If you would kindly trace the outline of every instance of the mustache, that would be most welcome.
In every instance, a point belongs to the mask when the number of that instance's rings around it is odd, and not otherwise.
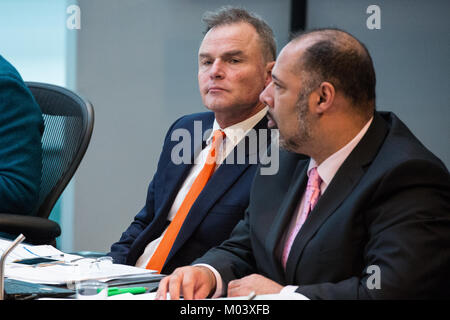
[[[272,121],[273,122],[275,126],[274,125],[274,129],[278,128],[278,125],[275,119],[271,113],[270,114],[270,110],[266,115],[267,119]]]

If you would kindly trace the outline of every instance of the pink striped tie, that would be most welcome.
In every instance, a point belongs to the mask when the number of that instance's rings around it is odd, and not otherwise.
[[[313,209],[317,202],[320,196],[320,185],[322,181],[317,171],[317,167],[315,167],[310,170],[309,176],[305,193],[305,203],[299,217],[298,217],[294,228],[291,233],[288,237],[285,243],[282,254],[282,260],[283,266],[286,270],[286,265],[291,248],[295,238],[306,219],[308,215]]]

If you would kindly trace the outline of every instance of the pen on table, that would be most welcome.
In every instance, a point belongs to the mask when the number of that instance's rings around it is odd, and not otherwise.
[[[247,300],[253,300],[256,296],[256,295],[255,291],[254,291],[250,292],[251,293],[247,296]]]
[[[147,290],[147,288],[143,287],[139,287],[123,288],[111,287],[113,288],[108,288],[108,296],[111,296],[126,293],[137,294],[141,294],[146,292]]]
[[[33,264],[35,263],[31,263],[34,261],[39,261],[39,259],[46,259],[50,261],[48,261],[49,263],[52,259],[55,263],[57,261],[61,261],[61,258],[64,258],[64,254],[57,254],[59,255],[42,256],[38,256],[35,258],[28,258],[18,259],[11,261],[14,263],[23,263],[30,262],[29,264]],[[35,264],[39,263],[40,262],[38,262]]]
[[[39,255],[35,253],[30,250],[25,246],[23,246],[23,249],[32,254],[39,257]]]
[[[43,256],[32,251],[28,248],[26,247],[28,246],[23,246],[23,249],[29,253],[37,257],[43,258],[56,257],[64,257],[64,253],[57,254],[45,256]]]

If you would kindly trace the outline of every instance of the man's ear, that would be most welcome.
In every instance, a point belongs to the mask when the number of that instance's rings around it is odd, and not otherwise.
[[[266,70],[265,68],[266,74],[265,87],[267,87],[270,83],[272,80],[272,74],[271,72],[275,63],[275,61],[273,61],[266,64]]]
[[[326,111],[333,105],[335,98],[336,91],[334,85],[329,82],[322,82],[317,89],[312,92],[310,98],[310,102],[313,108],[313,111],[319,114],[322,114]]]

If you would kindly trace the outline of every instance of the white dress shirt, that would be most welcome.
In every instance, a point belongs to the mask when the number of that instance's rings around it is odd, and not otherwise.
[[[226,136],[223,140],[217,155],[216,168],[222,163],[233,149],[245,136],[267,113],[267,107],[265,107],[255,115],[243,121],[223,129]],[[178,193],[169,212],[167,219],[172,221],[193,183],[205,164],[207,156],[212,146],[212,139],[214,130],[221,129],[215,118],[211,133],[209,137],[206,141],[206,147],[198,154],[188,175]],[[145,248],[143,253],[138,259],[135,266],[145,268],[158,246],[168,228],[166,228],[160,237],[150,242]]]
[[[340,167],[363,137],[367,131],[373,119],[373,116],[364,126],[358,134],[348,143],[342,148],[330,156],[318,166],[315,160],[311,158],[307,171],[309,173],[312,168],[317,167],[317,170],[322,180],[320,187],[321,195],[323,195],[329,185]],[[286,235],[290,233],[293,229],[305,203],[305,194],[303,194],[302,198],[295,211],[298,215],[293,216],[287,233],[285,233],[285,237],[280,241],[280,245],[278,249],[278,255],[281,261],[281,254],[284,244]],[[214,274],[216,278],[216,290],[213,296],[214,298],[219,297],[225,294],[221,277],[217,270],[216,270],[211,266],[203,264],[201,265],[208,267]],[[298,286],[288,285],[283,288],[280,293],[285,294],[292,293],[297,290]]]

